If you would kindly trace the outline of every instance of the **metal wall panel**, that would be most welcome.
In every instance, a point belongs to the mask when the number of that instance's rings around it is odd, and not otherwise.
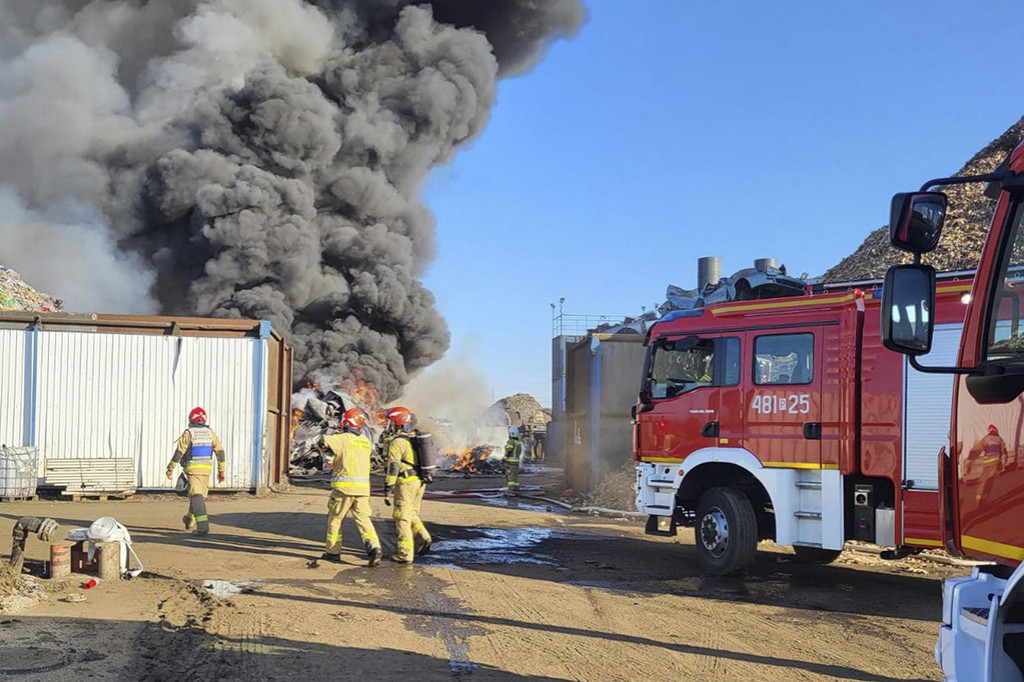
[[[25,393],[30,389],[31,367],[25,363],[28,357],[27,350],[31,342],[31,332],[20,330],[0,330],[0,357],[3,361],[0,365],[0,444],[15,446],[29,445],[26,416],[27,402],[32,396]]]
[[[904,358],[904,479],[913,481],[914,489],[936,490],[938,486],[938,452],[944,445],[949,451],[949,436],[952,399],[955,375],[947,374],[930,374],[919,372],[911,367],[908,360]],[[936,325],[931,352],[919,358],[923,366],[952,366],[956,365],[962,330],[962,324]]]
[[[227,454],[226,482],[215,487],[250,489],[267,483],[262,433],[263,411],[266,399],[266,340],[253,338],[236,339],[40,331],[39,336],[37,442],[44,457],[81,458],[132,457],[136,460],[139,488],[171,488],[164,474],[178,437],[187,425],[187,413],[198,404],[208,411],[211,426],[223,441]]]

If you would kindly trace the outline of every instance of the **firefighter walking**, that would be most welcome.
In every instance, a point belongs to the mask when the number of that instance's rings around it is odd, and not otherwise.
[[[203,536],[209,532],[209,522],[205,503],[209,490],[210,477],[212,473],[214,456],[217,461],[217,482],[225,482],[225,454],[223,446],[218,436],[209,426],[206,412],[200,407],[196,407],[188,414],[189,425],[179,438],[173,455],[166,472],[166,478],[171,479],[176,466],[180,465],[187,476],[188,486],[189,507],[183,519],[186,530]]]
[[[419,517],[426,483],[417,472],[415,454],[411,441],[414,436],[411,411],[403,407],[395,407],[387,411],[388,435],[393,437],[388,447],[388,456],[384,492],[385,504],[391,505],[394,495],[394,506],[393,517],[395,521],[397,538],[397,551],[391,558],[394,562],[406,564],[412,563],[415,555],[425,555],[432,545],[432,538]]]
[[[342,433],[321,437],[319,444],[321,448],[329,450],[333,456],[331,485],[332,491],[328,501],[328,511],[325,550],[322,558],[339,564],[342,547],[342,522],[347,515],[351,515],[360,534],[360,538],[369,558],[368,566],[379,566],[382,553],[379,539],[371,519],[370,490],[371,442],[363,433],[366,418],[358,408],[351,408],[344,413],[341,423]]]
[[[520,460],[522,451],[522,443],[520,436],[519,429],[513,426],[509,430],[509,437],[504,448],[504,457],[503,461],[507,484],[507,489],[509,494],[513,495],[517,494],[519,487]]]

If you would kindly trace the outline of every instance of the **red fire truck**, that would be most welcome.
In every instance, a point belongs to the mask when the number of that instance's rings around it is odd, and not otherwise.
[[[996,563],[975,568],[970,577],[947,580],[943,592],[943,618],[935,658],[949,680],[1020,682],[1024,668],[1024,502],[1024,331],[1021,321],[1024,286],[1024,145],[1020,145],[993,173],[970,177],[944,178],[925,182],[920,192],[895,195],[889,229],[891,243],[915,254],[915,264],[894,267],[886,274],[882,330],[885,347],[907,354],[912,364],[934,376],[954,377],[950,423],[934,426],[936,434],[951,434],[938,456],[938,479],[942,545],[953,553]],[[998,199],[967,307],[961,344],[955,361],[942,367],[917,359],[929,352],[939,328],[942,305],[935,302],[935,271],[920,261],[938,243],[947,204],[946,195],[929,189],[968,182],[986,182],[986,195]]]
[[[647,533],[674,536],[678,525],[693,525],[698,558],[706,572],[719,575],[740,572],[753,561],[759,539],[793,546],[798,559],[820,563],[834,561],[850,538],[883,546],[888,559],[943,545],[938,518],[936,454],[944,443],[953,383],[951,377],[913,371],[906,357],[881,346],[879,281],[831,286],[794,297],[731,302],[669,313],[650,328],[642,389],[633,413],[637,508],[648,515]],[[944,274],[936,292],[934,360],[951,363],[959,347],[971,272]]]

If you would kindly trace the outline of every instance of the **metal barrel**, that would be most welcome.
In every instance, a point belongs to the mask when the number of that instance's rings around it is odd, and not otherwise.
[[[774,258],[760,258],[754,260],[754,266],[757,271],[764,272],[769,268],[778,268],[778,261]]]
[[[712,256],[698,258],[697,279],[697,288],[698,294],[702,294],[709,285],[716,285],[721,278],[721,258]]]

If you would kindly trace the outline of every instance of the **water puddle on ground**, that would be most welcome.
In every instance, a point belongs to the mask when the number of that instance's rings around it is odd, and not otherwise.
[[[498,496],[491,497],[481,497],[480,500],[490,505],[504,508],[517,509],[526,511],[549,512],[560,512],[564,514],[565,510],[559,507],[541,502],[514,497]]]
[[[538,546],[553,536],[553,530],[546,528],[532,527],[506,529],[494,528],[474,528],[464,530],[470,537],[450,538],[435,538],[435,543],[429,554],[419,559],[423,564],[433,566],[453,566],[458,567],[469,564],[528,564],[554,566],[559,566],[552,556],[538,551]]]
[[[225,598],[241,594],[247,594],[255,592],[259,582],[253,581],[230,581],[215,579],[211,580],[205,580],[195,581],[199,586],[216,596]]]

